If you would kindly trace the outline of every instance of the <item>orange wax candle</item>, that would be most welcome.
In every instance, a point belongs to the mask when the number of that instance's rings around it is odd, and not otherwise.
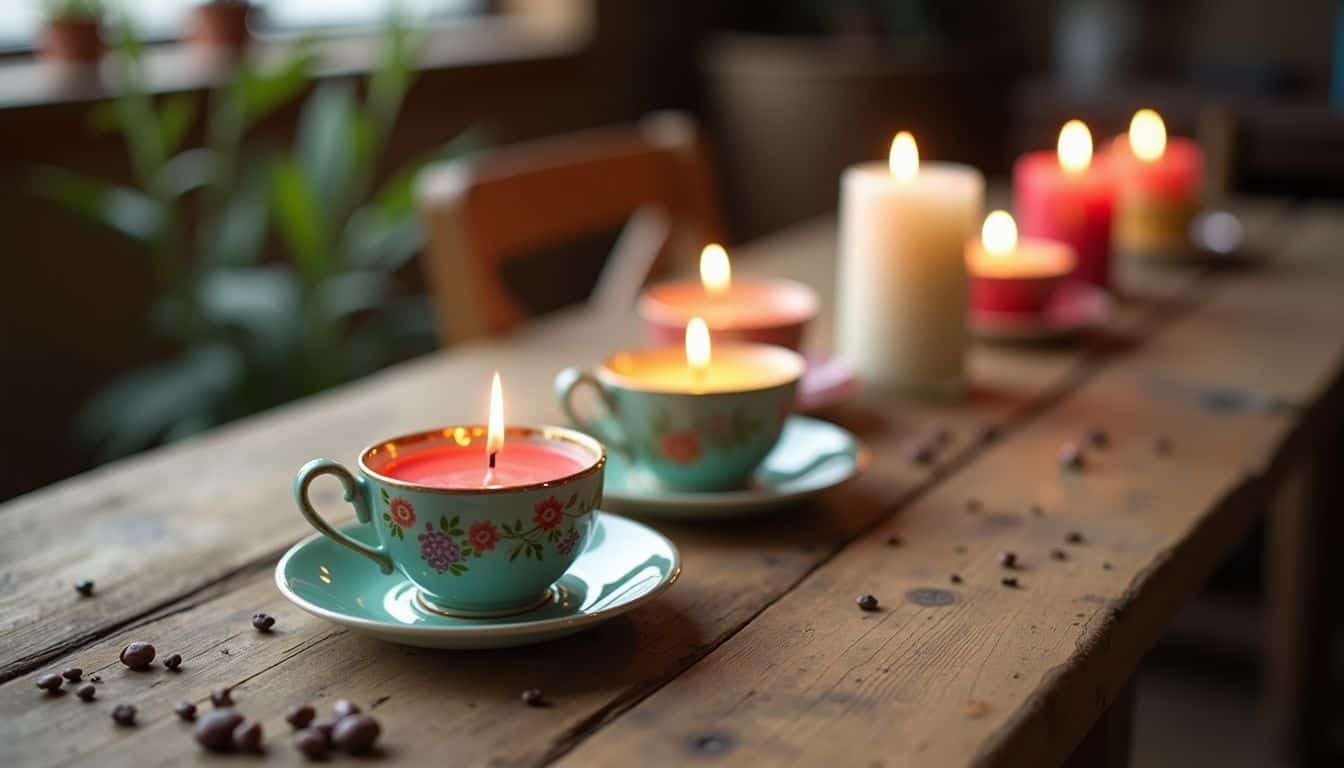
[[[1118,251],[1139,256],[1166,258],[1183,256],[1189,251],[1189,227],[1198,210],[1203,167],[1203,153],[1196,142],[1186,139],[1168,139],[1162,118],[1153,110],[1139,110],[1133,117],[1127,137],[1114,141],[1110,152],[1118,187],[1117,207],[1112,242]]]

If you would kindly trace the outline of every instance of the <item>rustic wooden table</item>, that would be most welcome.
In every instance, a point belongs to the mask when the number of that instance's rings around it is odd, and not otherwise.
[[[1303,459],[1336,427],[1344,333],[1344,263],[1335,252],[1344,235],[1341,210],[1274,201],[1239,205],[1261,266],[1239,270],[1127,270],[1127,296],[1106,332],[1079,345],[1036,348],[976,347],[971,361],[975,392],[962,403],[943,405],[884,398],[859,399],[827,414],[865,439],[875,458],[866,475],[793,512],[747,524],[654,524],[677,541],[685,559],[681,582],[644,609],[572,638],[541,646],[483,652],[433,652],[383,644],[311,617],[282,600],[271,578],[279,554],[309,531],[289,495],[293,472],[319,454],[347,460],[374,439],[435,423],[480,420],[472,397],[496,367],[506,375],[511,420],[558,421],[549,382],[561,366],[590,363],[639,336],[632,318],[575,309],[502,339],[456,348],[345,388],[65,482],[0,506],[0,765],[92,763],[150,765],[206,760],[171,707],[229,685],[246,714],[264,720],[269,762],[301,763],[281,716],[288,705],[347,697],[373,708],[383,724],[382,758],[407,764],[620,766],[684,764],[985,765],[1120,764],[1126,754],[1129,678],[1170,619],[1265,509],[1273,509],[1274,709],[1287,743],[1301,744],[1313,714],[1310,666],[1317,661],[1322,528]],[[827,219],[743,248],[739,270],[791,275],[832,294],[834,224]],[[37,673],[74,665],[103,676],[96,702],[44,695],[32,685]],[[116,661],[120,648],[137,638],[184,657],[182,672],[131,672]],[[1061,473],[1055,451],[1097,426],[1112,437],[1080,473]],[[905,449],[939,427],[952,431],[951,445],[931,467],[912,464]],[[1001,587],[1000,549],[1020,554],[1020,589]],[[124,701],[140,708],[138,728],[116,727],[107,712]],[[530,709],[518,701],[524,688],[542,687],[553,705]],[[279,618],[273,634],[255,633],[248,619],[257,610]],[[324,511],[344,511],[334,484],[318,492]],[[865,591],[882,599],[881,612],[860,612],[853,599]],[[96,595],[81,599],[71,587],[81,577],[97,580]],[[823,319],[813,341],[823,347],[830,325]],[[1153,449],[1158,435],[1172,439],[1169,454]],[[980,439],[989,424],[1000,428],[997,440]]]

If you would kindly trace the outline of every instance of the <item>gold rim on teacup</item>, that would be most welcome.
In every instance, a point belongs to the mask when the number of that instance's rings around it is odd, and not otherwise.
[[[605,445],[592,437],[575,429],[546,425],[538,427],[510,426],[505,428],[505,449],[507,453],[508,439],[535,437],[578,445],[596,455],[591,464],[580,470],[565,476],[541,482],[523,485],[471,488],[448,488],[422,485],[391,477],[372,468],[369,462],[376,457],[390,454],[390,459],[395,459],[410,446],[448,441],[465,447],[480,440],[483,460],[487,429],[486,425],[460,425],[401,435],[369,445],[360,452],[358,465],[362,472],[384,484],[423,493],[480,495],[526,492],[573,481],[602,470],[607,460]]]

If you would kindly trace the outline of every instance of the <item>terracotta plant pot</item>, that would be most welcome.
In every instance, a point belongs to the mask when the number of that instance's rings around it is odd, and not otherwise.
[[[104,49],[99,19],[89,18],[53,18],[46,21],[42,29],[39,50],[40,57],[45,61],[70,63],[86,63],[97,62]]]
[[[214,49],[239,50],[245,47],[250,39],[248,19],[253,7],[247,3],[224,2],[226,3],[209,3],[193,8],[188,21],[187,38],[192,44]]]

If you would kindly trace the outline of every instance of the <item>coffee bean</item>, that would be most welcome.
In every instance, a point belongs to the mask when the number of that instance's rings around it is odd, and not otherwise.
[[[132,642],[121,651],[120,659],[123,664],[133,669],[142,670],[150,666],[155,656],[156,651],[152,644],[145,642]]]
[[[1103,570],[1108,570],[1106,571],[1112,570],[1113,567],[1111,563],[1107,562],[1103,562],[1102,565]]]
[[[263,612],[253,613],[251,621],[253,627],[263,633],[271,631],[275,623],[275,618]]]
[[[886,537],[884,541],[885,545],[889,547],[901,547],[904,541],[899,536],[892,534]]]
[[[174,707],[174,712],[182,721],[193,721],[196,719],[197,707],[193,702],[184,700],[177,703]]]
[[[263,730],[261,724],[254,720],[245,720],[232,731],[232,738],[235,748],[242,752],[257,753],[262,751]]]
[[[922,442],[910,447],[906,451],[906,458],[910,463],[920,465],[927,465],[933,462],[936,457],[936,452],[932,445]]]
[[[96,697],[96,690],[94,686],[90,684],[86,684],[77,689],[77,696],[82,700],[86,702],[91,701]]]
[[[335,719],[339,720],[355,714],[359,714],[362,710],[350,700],[346,699],[339,699],[332,704],[332,712]]]
[[[334,746],[350,754],[360,754],[366,752],[373,746],[381,732],[381,727],[377,720],[367,714],[353,714],[343,718],[336,724],[331,737]]]
[[[133,705],[123,704],[118,704],[111,710],[111,718],[118,724],[124,726],[131,726],[135,724],[137,710]]]
[[[338,720],[334,718],[316,722],[312,724],[311,729],[323,735],[329,741],[335,726]]]
[[[1050,553],[1051,558],[1057,561],[1063,561],[1068,559],[1068,554],[1062,549],[1053,547]]]
[[[82,596],[87,597],[92,595],[94,591],[94,581],[87,579],[76,581],[73,588]]]
[[[88,679],[94,683],[101,683],[102,679],[100,675],[94,674]]]
[[[1002,586],[1010,588],[1017,588],[1021,585],[1016,577],[1005,577],[1000,580]]]
[[[958,574],[954,573],[949,576],[951,583],[956,584],[962,584],[964,579]]]
[[[64,682],[63,678],[59,675],[54,673],[47,673],[38,677],[36,681],[36,686],[41,689],[54,694],[60,690]]]
[[[75,667],[65,669],[61,674],[63,678],[71,682],[77,682],[81,680],[83,673],[81,668]]]
[[[180,654],[174,653],[165,658],[163,662],[164,667],[170,670],[178,670],[182,662],[182,658]]]
[[[980,430],[978,439],[982,442],[991,442],[995,440],[1000,436],[1001,432],[1000,428],[996,425],[984,425]]]
[[[856,603],[861,610],[866,611],[874,611],[878,609],[879,601],[874,595],[865,593],[856,598]]]
[[[939,427],[933,431],[933,442],[940,447],[944,447],[952,442],[952,431],[946,427]]]
[[[954,552],[957,554],[964,554],[967,552],[967,548],[963,545],[956,545],[954,548]]]
[[[1156,453],[1160,455],[1166,455],[1170,453],[1172,448],[1172,442],[1170,437],[1166,435],[1158,435],[1154,440],[1153,446]]]
[[[1002,551],[998,553],[997,558],[998,562],[1002,567],[1010,569],[1017,567],[1017,557],[1016,553],[1009,551]]]
[[[298,732],[294,742],[297,749],[307,757],[315,760],[325,758],[329,748],[327,736],[313,729],[306,729]]]
[[[973,497],[966,500],[965,507],[968,513],[975,513],[981,510],[982,505],[979,499]]]
[[[235,747],[233,732],[244,720],[243,716],[231,709],[216,709],[202,716],[193,729],[194,738],[205,749],[214,752],[229,752]]]
[[[1029,508],[1030,513],[1034,516],[1040,517],[1044,516],[1045,512],[1044,508],[1039,504],[1032,504]]]
[[[544,697],[541,690],[536,688],[530,688],[523,691],[520,698],[523,703],[529,706],[536,707],[543,706],[545,703]]]
[[[1072,531],[1066,534],[1065,539],[1066,543],[1073,544],[1079,544],[1083,543],[1084,539],[1083,535],[1080,532]]]
[[[1085,461],[1082,451],[1075,443],[1067,443],[1060,448],[1057,457],[1058,462],[1062,468],[1073,470],[1080,470],[1084,467]]]
[[[299,705],[290,707],[285,714],[285,719],[295,730],[306,728],[313,720],[316,713],[314,708],[309,705]]]
[[[209,697],[213,707],[218,708],[225,708],[233,706],[234,702],[231,695],[231,689],[227,688],[223,688],[211,692]]]
[[[1089,443],[1094,447],[1100,449],[1106,448],[1109,444],[1109,435],[1105,430],[1099,427],[1094,427],[1087,435]]]

